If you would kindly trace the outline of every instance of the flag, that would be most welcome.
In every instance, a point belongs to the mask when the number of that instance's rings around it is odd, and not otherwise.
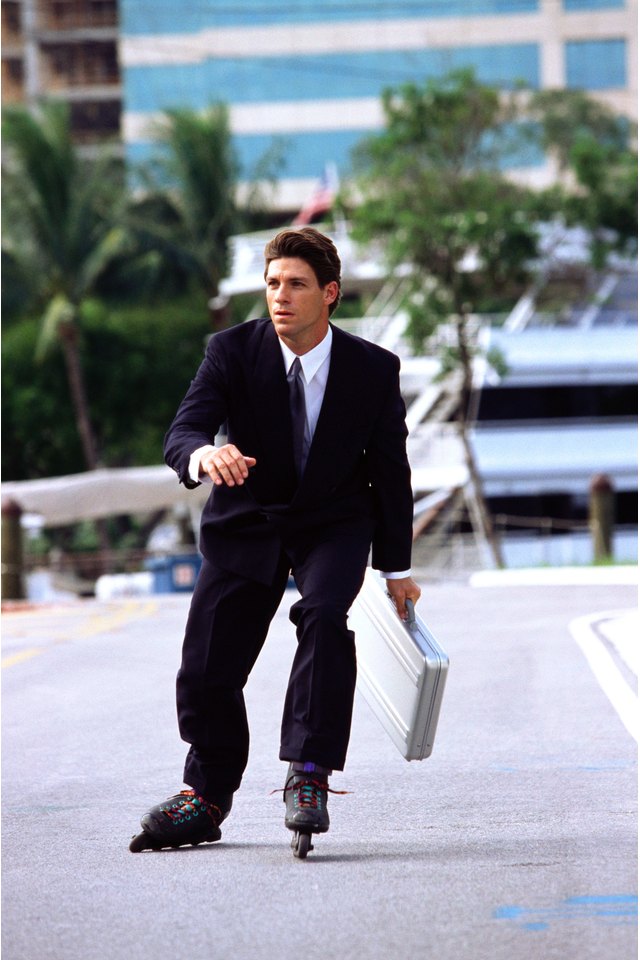
[[[339,181],[336,163],[327,163],[323,174],[310,195],[293,221],[292,226],[303,226],[311,223],[314,217],[331,209],[339,187]]]

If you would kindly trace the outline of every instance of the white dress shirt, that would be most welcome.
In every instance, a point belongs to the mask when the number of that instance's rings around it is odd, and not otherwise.
[[[305,399],[307,422],[310,437],[313,438],[322,405],[329,372],[331,348],[333,335],[330,326],[326,335],[316,347],[299,357],[302,369],[302,377]],[[215,448],[208,444],[194,451],[189,460],[189,476],[195,482],[211,482],[210,476],[199,473],[201,457]],[[297,355],[279,340],[287,375]],[[380,575],[387,579],[397,579],[410,576],[411,570],[399,572],[385,572]]]
[[[332,331],[330,327],[324,339],[315,347],[307,353],[299,357],[302,369],[302,376],[305,398],[307,425],[310,437],[313,438],[324,396],[329,370],[332,339]],[[297,356],[280,340],[280,345],[285,365],[285,369],[288,376],[292,365]]]

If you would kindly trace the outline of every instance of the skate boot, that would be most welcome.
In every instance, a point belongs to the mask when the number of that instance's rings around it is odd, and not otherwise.
[[[197,795],[194,790],[183,790],[178,794],[151,808],[141,819],[142,832],[132,838],[128,848],[132,852],[139,852],[146,849],[159,850],[166,848],[177,848],[183,845],[215,842],[221,838],[220,824],[229,813],[232,803],[232,794],[221,797],[218,804]]]
[[[284,790],[284,800],[286,804],[285,825],[293,834],[291,844],[295,857],[304,859],[313,848],[310,835],[329,831],[330,822],[327,806],[327,798],[329,790],[327,775],[316,772],[308,772],[297,770],[290,763]]]

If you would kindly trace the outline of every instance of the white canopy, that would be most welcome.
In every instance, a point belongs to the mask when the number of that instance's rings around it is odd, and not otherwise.
[[[179,483],[176,474],[166,465],[144,467],[95,470],[69,476],[3,483],[1,487],[2,500],[14,499],[25,513],[38,515],[45,527],[63,526],[83,520],[122,514],[132,514],[150,512],[182,504],[190,510],[202,507],[211,489],[207,484],[190,491]]]

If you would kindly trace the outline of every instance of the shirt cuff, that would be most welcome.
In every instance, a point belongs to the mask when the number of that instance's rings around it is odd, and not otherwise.
[[[412,576],[411,575],[411,569],[399,572],[384,572],[380,571],[381,577],[385,579],[400,579]]]
[[[200,472],[200,462],[203,455],[215,449],[214,445],[208,444],[199,448],[192,453],[189,459],[189,465],[188,472],[191,480],[197,483],[212,483],[211,478],[206,474]]]

